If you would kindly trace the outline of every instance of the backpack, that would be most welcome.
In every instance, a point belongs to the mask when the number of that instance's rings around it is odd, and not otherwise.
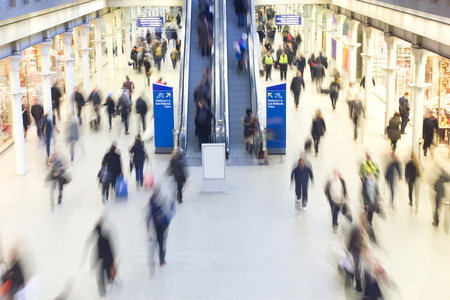
[[[233,49],[236,54],[240,54],[241,53],[239,40],[235,41],[233,43]]]
[[[408,114],[408,110],[405,99],[402,98],[404,97],[400,98],[399,103],[399,109],[400,115],[404,115]]]
[[[161,47],[158,47],[155,52],[155,56],[158,57],[162,56],[162,54]]]

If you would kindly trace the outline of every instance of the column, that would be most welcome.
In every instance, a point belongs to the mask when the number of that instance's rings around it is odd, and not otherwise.
[[[106,34],[107,38],[106,42],[107,46],[108,64],[108,79],[114,79],[115,77],[114,66],[113,45],[113,27],[114,15],[112,14],[106,14],[104,16],[106,23]]]
[[[309,47],[310,41],[310,33],[309,35],[310,29],[310,16],[308,12],[305,13],[303,20],[304,24],[303,29],[304,30],[303,35],[303,41],[304,47],[303,51],[306,57],[306,54],[307,52],[309,57],[310,55],[310,45]]]
[[[93,48],[88,48],[88,35],[90,26],[89,23],[84,23],[86,24],[81,25],[81,48],[77,49],[81,52],[82,56],[83,81],[83,84],[86,98],[90,91],[90,70],[89,57],[89,53],[92,49]]]
[[[358,43],[357,42],[357,30],[360,23],[361,22],[359,22],[355,20],[349,20],[349,30],[351,31],[351,35],[349,43],[345,44],[350,52],[349,71],[349,82],[356,82],[357,59],[357,51],[358,47],[362,44]]]
[[[71,46],[73,34],[72,31],[66,31],[64,34],[64,51],[65,73],[65,80],[66,100],[68,104],[70,116],[75,116],[74,102],[73,95],[74,86],[73,73],[74,73],[73,66],[75,59],[71,55]]]
[[[345,16],[338,14],[340,15],[335,15],[337,23],[336,34],[334,38],[336,41],[336,67],[338,71],[342,74],[343,56],[343,41],[346,37],[342,35],[343,31],[343,25],[345,20]]]
[[[334,31],[333,28],[333,16],[334,12],[331,10],[325,10],[326,20],[326,29],[324,30],[326,34],[326,46],[325,44],[326,55],[328,59],[330,66],[331,64],[332,52],[332,36]],[[328,69],[328,75],[332,74],[331,73],[331,66]]]
[[[414,92],[414,100],[413,125],[412,150],[418,157],[421,152],[419,140],[422,136],[423,124],[423,103],[425,90],[429,88],[430,84],[425,84],[425,68],[427,57],[429,56],[430,52],[424,49],[413,46],[412,51],[415,61],[415,79],[414,83],[409,85]]]
[[[119,9],[114,11],[115,17],[116,30],[117,48],[117,69],[119,70],[123,70],[123,54],[122,50],[123,46],[122,41],[122,29],[123,31],[122,24],[122,11],[123,10]]]
[[[311,5],[311,15],[310,13],[311,19],[309,20],[310,24],[310,52],[315,54],[318,55],[318,54],[316,51],[316,43],[317,45],[316,38],[316,28],[315,28],[317,21],[316,16],[316,12],[315,5]]]
[[[136,15],[136,7],[131,7],[131,16],[132,34],[132,47],[137,46],[136,37],[136,24],[137,20]]]
[[[103,19],[102,18],[98,18],[94,20],[93,19],[94,25],[94,38],[93,42],[95,46],[95,52],[96,68],[97,80],[97,84],[100,90],[103,88],[103,62],[102,47],[104,42],[105,41],[101,39],[101,24]]]
[[[23,94],[26,94],[26,90],[20,90],[20,77],[19,73],[20,67],[20,63],[22,59],[22,54],[10,56],[7,60],[9,74],[10,88],[10,92],[12,99],[13,132],[15,153],[16,165],[16,173],[20,175],[26,174],[26,159],[25,150],[24,133],[22,115],[22,101],[21,99]]]
[[[397,71],[396,64],[397,39],[389,34],[385,34],[384,38],[387,46],[388,58],[387,63],[387,67],[383,69],[386,75],[386,104],[385,123],[385,127],[388,126],[390,118],[394,115],[395,109],[395,72]]]
[[[325,24],[323,22],[323,8],[322,6],[318,6],[317,9],[317,20],[316,25],[317,35],[316,52],[322,51],[323,49],[323,29]]]
[[[126,61],[130,61],[131,52],[130,37],[130,32],[129,28],[130,20],[129,12],[129,8],[126,8],[124,12],[125,21],[124,25],[125,31],[124,29],[125,35],[125,51]]]
[[[371,107],[372,105],[371,100],[373,92],[373,85],[372,81],[373,77],[373,58],[376,54],[373,53],[374,41],[373,37],[375,29],[369,26],[365,25],[364,30],[366,37],[366,44],[367,46],[366,53],[362,53],[361,55],[365,61],[365,90],[364,111],[366,117],[372,117],[372,111]]]
[[[48,114],[49,119],[52,120],[53,118],[52,106],[51,91],[51,80],[55,73],[50,71],[50,48],[52,44],[51,40],[46,40],[38,45],[39,50],[41,58],[41,73],[39,73],[43,78],[42,91],[43,89],[43,99],[44,113]]]

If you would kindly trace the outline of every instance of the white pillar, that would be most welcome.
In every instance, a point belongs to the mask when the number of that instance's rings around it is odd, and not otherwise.
[[[114,11],[115,17],[116,30],[117,48],[117,69],[119,70],[123,70],[123,54],[122,50],[123,46],[122,39],[122,29],[123,31],[122,24],[122,11],[123,10],[119,9]]]
[[[132,47],[137,46],[136,37],[136,21],[137,23],[136,14],[136,7],[131,7],[131,16],[132,34]]]
[[[70,116],[75,116],[74,104],[73,93],[74,87],[73,72],[74,74],[73,66],[75,59],[72,58],[71,53],[71,46],[73,34],[71,30],[64,33],[64,50],[65,72],[65,80],[66,100],[68,104]]]
[[[364,30],[366,37],[367,52],[362,54],[361,55],[365,61],[365,71],[366,75],[365,80],[365,94],[364,109],[366,117],[372,117],[372,105],[371,101],[373,92],[373,85],[372,81],[373,77],[373,58],[375,55],[373,52],[374,40],[373,38],[375,29],[369,26],[364,25]]]
[[[413,126],[412,145],[412,149],[415,154],[419,156],[420,151],[419,146],[419,140],[422,136],[423,124],[423,106],[424,94],[425,90],[429,88],[430,84],[425,84],[425,69],[427,57],[429,56],[430,52],[424,49],[418,48],[413,46],[412,51],[415,61],[415,79],[414,83],[410,85],[414,92],[414,99]]]
[[[81,25],[81,48],[77,49],[82,53],[82,59],[83,79],[83,83],[85,94],[86,97],[90,92],[90,70],[89,57],[89,53],[92,49],[93,48],[88,48],[88,35],[90,26],[89,23],[84,23],[86,24]]]
[[[316,10],[315,5],[311,5],[311,10],[310,29],[310,50],[311,52],[316,54],[317,56],[316,47],[317,49],[316,34],[316,25],[317,21],[316,14]]]
[[[10,90],[12,101],[13,134],[14,142],[16,165],[16,173],[20,175],[26,174],[26,159],[25,150],[24,133],[22,115],[22,102],[21,98],[23,94],[26,94],[26,90],[20,90],[20,77],[19,73],[20,67],[20,63],[22,59],[22,55],[14,55],[7,58],[7,62],[9,74]]]
[[[124,29],[125,35],[125,51],[126,61],[130,61],[131,52],[130,37],[130,32],[129,28],[130,22],[129,8],[126,8],[124,12],[125,20],[124,26],[125,30]]]
[[[395,110],[395,99],[396,95],[395,90],[395,73],[397,69],[396,62],[397,38],[394,37],[388,34],[385,34],[385,40],[387,47],[388,58],[387,63],[387,67],[383,69],[386,75],[386,81],[385,85],[386,89],[386,103],[385,124],[385,128],[388,124],[390,119],[394,114]]]
[[[322,6],[318,6],[317,9],[317,15],[316,28],[317,34],[316,51],[318,52],[323,50],[323,30],[324,26],[323,19],[323,8]]]
[[[358,43],[357,42],[357,30],[360,23],[361,22],[359,22],[355,20],[349,20],[349,29],[351,32],[351,37],[349,42],[346,46],[350,52],[349,71],[349,82],[356,82],[357,58],[357,51],[358,47],[362,44]]]
[[[39,50],[41,58],[41,73],[39,74],[43,76],[42,92],[43,90],[43,101],[44,111],[48,116],[51,121],[53,118],[52,106],[51,91],[51,80],[55,73],[50,71],[50,48],[52,44],[51,40],[46,40],[38,45]]]
[[[336,36],[333,37],[336,41],[336,67],[340,74],[341,72],[342,74],[343,56],[343,41],[346,37],[342,35],[343,29],[343,25],[345,20],[345,16],[338,14],[340,15],[335,15],[337,23],[337,29]]]
[[[96,65],[97,83],[98,86],[100,90],[103,88],[103,62],[102,47],[104,40],[101,39],[101,24],[103,19],[102,18],[98,18],[94,20],[93,19],[94,25],[94,38],[93,42],[95,46]]]
[[[326,55],[328,59],[330,66],[331,64],[332,59],[332,36],[334,31],[333,28],[333,16],[334,12],[331,10],[325,10],[326,20],[326,29],[324,30],[326,34],[326,43],[325,45]],[[328,75],[332,74],[331,73],[331,66],[328,69]]]
[[[108,62],[108,79],[114,79],[115,77],[114,64],[113,43],[113,27],[114,15],[112,14],[106,14],[104,16],[106,23],[107,48]]]

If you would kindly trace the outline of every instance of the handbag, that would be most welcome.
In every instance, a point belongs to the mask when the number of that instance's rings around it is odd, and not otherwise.
[[[123,176],[119,176],[116,181],[115,190],[116,197],[124,197],[124,198],[128,196],[127,184]]]
[[[154,185],[154,175],[152,171],[151,166],[150,167],[148,163],[147,165],[147,171],[145,175],[144,173],[144,180],[143,178],[144,183],[143,184],[145,189],[150,188],[148,189],[152,189]]]

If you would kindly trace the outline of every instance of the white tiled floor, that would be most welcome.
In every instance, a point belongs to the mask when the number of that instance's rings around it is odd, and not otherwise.
[[[93,133],[84,124],[82,140],[85,155],[78,149],[71,170],[74,179],[65,189],[64,204],[51,213],[49,202],[49,187],[45,185],[44,147],[39,146],[31,130],[26,145],[28,174],[23,176],[14,175],[14,147],[0,157],[0,228],[2,248],[6,250],[17,242],[24,247],[30,274],[39,274],[42,299],[54,299],[69,281],[74,284],[70,299],[98,299],[95,275],[90,269],[89,261],[80,267],[81,258],[86,239],[100,215],[107,214],[117,250],[122,286],[110,293],[110,299],[353,299],[353,292],[346,293],[336,271],[336,266],[331,254],[333,248],[342,236],[346,223],[342,219],[339,234],[332,234],[330,210],[323,194],[323,184],[334,165],[338,166],[347,182],[354,215],[358,212],[360,183],[357,173],[357,163],[363,156],[364,149],[369,148],[382,168],[390,144],[379,134],[383,131],[384,108],[381,103],[374,103],[374,118],[365,120],[364,144],[353,141],[352,124],[348,117],[346,104],[340,98],[336,111],[332,111],[329,97],[316,93],[306,70],[307,91],[302,95],[300,110],[295,111],[292,98],[288,95],[287,130],[287,154],[282,164],[277,157],[269,157],[270,166],[232,167],[227,168],[228,195],[201,195],[201,167],[190,167],[186,202],[180,206],[169,231],[167,264],[150,278],[147,260],[149,249],[144,224],[145,207],[150,193],[135,190],[134,174],[127,173],[130,191],[128,201],[113,203],[104,209],[96,179],[102,157],[112,140],[116,139],[122,152],[124,168],[128,166],[127,148],[132,144],[135,120],[133,116],[130,136],[118,136],[117,131],[107,132],[105,115],[102,130]],[[422,160],[425,170],[420,196],[421,203],[418,215],[407,205],[407,188],[403,181],[398,184],[395,211],[386,206],[387,221],[375,217],[374,224],[380,246],[374,252],[398,286],[398,290],[385,292],[387,299],[448,299],[447,276],[450,263],[448,252],[450,241],[442,228],[436,229],[431,226],[432,183],[436,175],[436,165],[449,166],[445,149],[439,148],[434,162],[430,157]],[[313,166],[315,179],[310,191],[309,209],[297,218],[294,207],[294,192],[290,185],[289,176],[310,130],[312,116],[317,106],[322,109],[327,125],[327,134],[321,143],[319,157],[307,156]],[[169,159],[169,155],[154,155],[153,142],[145,144],[151,155],[156,178],[169,191],[173,191],[172,180],[164,175]],[[129,71],[123,71],[116,81],[106,81],[106,88],[116,89],[125,74],[129,74],[139,90],[144,88],[144,78]],[[398,152],[402,160],[406,157],[411,138],[409,127],[399,144]],[[163,72],[170,85],[177,86],[178,73],[171,71],[170,61],[165,63]],[[380,178],[385,204],[388,198],[384,182]],[[59,135],[56,142],[63,145],[64,137]],[[288,70],[288,78],[292,78],[295,72]],[[276,84],[278,76],[276,72],[272,77]]]

